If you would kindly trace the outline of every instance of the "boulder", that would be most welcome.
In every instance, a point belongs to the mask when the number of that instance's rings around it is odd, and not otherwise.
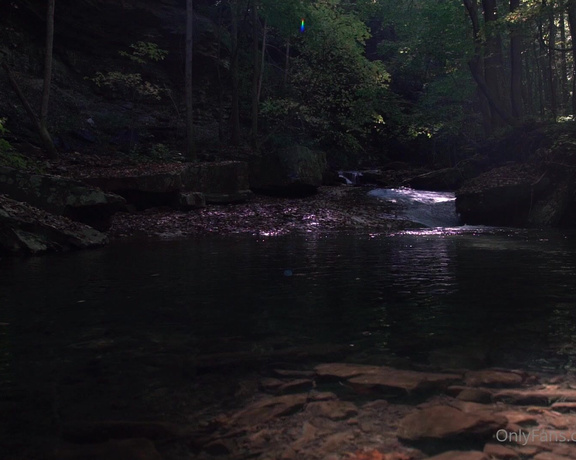
[[[254,191],[284,196],[303,196],[313,194],[322,183],[324,172],[327,166],[325,153],[311,150],[305,147],[297,145],[266,154],[251,161],[250,166],[250,186]]]
[[[214,203],[223,204],[245,202],[251,195],[248,179],[248,166],[246,162],[238,161],[226,161],[224,162],[198,163],[189,164],[176,163],[108,169],[104,168],[86,173],[81,171],[77,172],[78,176],[88,183],[99,187],[104,190],[116,193],[124,197],[127,201],[138,209],[143,209],[160,206],[174,206],[180,209],[185,208],[190,209],[202,206],[206,203]],[[204,200],[198,195],[189,194],[195,192],[203,194]]]
[[[468,224],[481,224],[502,226],[533,227],[546,227],[555,226],[573,221],[576,205],[574,198],[574,179],[571,174],[564,172],[545,170],[540,166],[533,164],[513,164],[500,167],[479,176],[462,187],[456,194],[456,208],[463,221]]]
[[[113,214],[125,209],[126,202],[121,196],[115,195],[87,185],[79,181],[57,176],[31,173],[6,167],[0,167],[0,192],[15,200],[23,201],[48,212],[66,217],[92,226],[101,230],[106,230],[110,225],[110,219]]]
[[[49,251],[63,251],[73,249],[80,249],[104,245],[107,241],[106,235],[86,225],[72,221],[64,217],[51,214],[21,202],[15,201],[3,195],[0,195],[0,252],[14,254],[37,254]]]
[[[180,207],[181,203],[180,192],[184,190],[183,177],[187,177],[187,165],[180,163],[176,164],[159,165],[131,166],[110,169],[104,168],[93,170],[76,172],[77,177],[89,184],[119,195],[125,198],[129,204],[140,210],[152,207],[173,205]]]

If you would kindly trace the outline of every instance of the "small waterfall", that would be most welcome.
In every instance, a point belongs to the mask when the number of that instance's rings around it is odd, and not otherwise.
[[[339,177],[344,179],[345,180],[347,185],[358,185],[359,183],[359,177],[362,177],[362,172],[358,171],[338,171],[338,173]]]
[[[430,227],[451,227],[460,225],[460,221],[455,209],[455,195],[451,192],[437,192],[417,190],[406,188],[401,188],[397,189],[374,189],[367,194],[389,203],[399,216],[403,217],[411,221]]]

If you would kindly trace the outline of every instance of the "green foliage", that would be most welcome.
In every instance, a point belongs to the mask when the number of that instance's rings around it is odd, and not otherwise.
[[[156,43],[139,41],[135,44],[131,44],[130,47],[132,50],[131,52],[119,51],[119,55],[126,57],[134,62],[143,65],[150,61],[158,62],[165,59],[168,53],[167,51],[159,48]]]
[[[101,72],[97,72],[91,79],[98,87],[108,89],[114,94],[134,100],[140,97],[161,100],[162,96],[166,93],[166,89],[145,79],[140,72],[128,73],[117,71],[110,71],[105,73]],[[167,56],[167,51],[161,49],[154,43],[140,41],[135,44],[130,45],[132,52],[119,51],[120,55],[126,57],[131,61],[141,66],[148,64],[150,61],[157,62],[162,60]]]
[[[165,91],[165,89],[148,81],[145,81],[140,73],[127,74],[122,72],[112,71],[105,74],[99,71],[91,80],[99,87],[104,87],[128,97],[134,99],[138,96],[147,97],[160,100]]]
[[[338,0],[327,2],[309,4],[306,14],[308,29],[295,44],[298,55],[291,63],[290,86],[288,93],[281,97],[271,97],[262,103],[261,115],[270,126],[281,126],[283,130],[290,130],[298,140],[310,135],[313,142],[323,147],[341,149],[357,153],[363,151],[362,140],[370,131],[372,125],[382,117],[381,109],[386,99],[389,76],[381,62],[369,62],[364,55],[364,45],[369,35],[367,27],[354,13],[344,11]]]

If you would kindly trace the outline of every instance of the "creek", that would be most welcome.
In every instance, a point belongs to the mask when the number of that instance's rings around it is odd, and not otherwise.
[[[425,364],[452,350],[473,350],[473,355],[486,365],[563,373],[572,370],[576,349],[576,234],[572,231],[453,226],[412,230],[394,234],[358,232],[306,233],[264,238],[240,235],[201,237],[183,240],[119,242],[98,250],[24,258],[0,259],[0,389],[5,400],[26,401],[29,417],[51,412],[56,400],[63,418],[90,417],[102,411],[126,412],[125,401],[142,401],[143,396],[167,387],[167,380],[181,378],[182,368],[202,354],[244,351],[259,353],[302,345],[327,344],[346,347],[348,359],[374,363],[415,362]]]

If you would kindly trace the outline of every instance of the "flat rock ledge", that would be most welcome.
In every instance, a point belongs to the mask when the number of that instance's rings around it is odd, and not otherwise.
[[[17,254],[39,254],[51,251],[66,251],[74,249],[82,249],[100,246],[106,244],[108,240],[106,235],[86,225],[76,222],[64,217],[51,214],[24,203],[13,200],[4,195],[0,195],[0,253]]]
[[[311,369],[275,369],[251,383],[255,390],[238,401],[236,409],[221,412],[202,409],[196,414],[187,414],[190,425],[160,422],[110,421],[94,422],[73,421],[64,425],[61,433],[62,441],[51,457],[56,460],[94,459],[178,460],[186,458],[211,459],[348,460],[474,460],[507,459],[558,460],[576,458],[576,445],[571,440],[576,438],[576,407],[565,399],[573,397],[574,377],[545,376],[504,369],[488,369],[457,372],[425,372],[380,366],[345,363],[325,363]],[[458,399],[459,394],[481,392],[483,403]]]

